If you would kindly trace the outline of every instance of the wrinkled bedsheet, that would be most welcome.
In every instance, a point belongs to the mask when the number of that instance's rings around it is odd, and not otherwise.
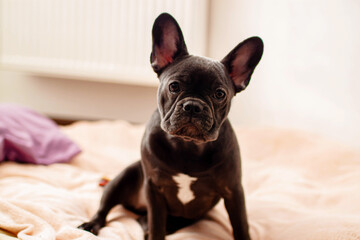
[[[240,143],[243,167],[243,183],[246,195],[247,207],[252,240],[360,240],[360,153],[312,134],[298,131],[263,128],[235,128]],[[140,140],[144,129],[142,125],[136,126],[120,121],[102,121],[100,122],[78,122],[61,130],[80,146],[83,152],[70,162],[43,166],[6,162],[0,163],[0,228],[12,233],[20,239],[39,240],[67,240],[71,239],[110,240],[120,239],[129,240],[143,239],[142,229],[135,220],[136,215],[118,206],[113,209],[108,217],[108,222],[97,237],[76,227],[91,217],[97,209],[103,189],[97,185],[102,177],[113,177],[130,163],[139,159],[140,151]],[[231,227],[222,201],[204,219],[167,237],[168,240],[200,239],[202,240],[231,239]]]

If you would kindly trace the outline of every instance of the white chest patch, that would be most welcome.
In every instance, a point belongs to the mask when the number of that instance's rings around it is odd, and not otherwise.
[[[178,174],[172,177],[175,182],[177,183],[178,189],[177,196],[178,198],[184,205],[191,201],[195,198],[194,194],[191,189],[190,187],[192,183],[196,181],[198,179],[195,177],[191,177],[188,175],[181,173]]]

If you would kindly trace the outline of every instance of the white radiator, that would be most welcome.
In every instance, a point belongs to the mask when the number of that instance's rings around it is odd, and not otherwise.
[[[150,67],[149,59],[151,50],[151,30],[154,19],[162,12],[169,12],[177,19],[182,28],[190,52],[196,54],[206,54],[207,42],[208,0],[75,0],[0,0],[1,14],[1,33],[0,37],[1,49],[1,64],[3,68],[13,69],[38,75],[87,80],[117,82],[129,84],[152,85],[157,84],[156,78]]]

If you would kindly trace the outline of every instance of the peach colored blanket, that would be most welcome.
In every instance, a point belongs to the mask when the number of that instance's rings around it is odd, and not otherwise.
[[[327,141],[317,136],[302,132],[274,129],[250,129],[236,128],[241,147],[243,162],[243,182],[246,194],[248,214],[253,240],[360,240],[360,153]],[[62,130],[81,146],[84,151],[69,164],[56,164],[49,166],[36,166],[8,162],[0,164],[0,228],[7,231],[24,240],[59,240],[80,239],[93,240],[142,239],[143,232],[135,219],[135,215],[119,206],[113,209],[108,217],[108,224],[100,232],[98,237],[75,227],[89,219],[96,211],[103,190],[97,185],[103,175],[112,178],[126,166],[139,158],[139,144],[144,127],[131,125],[121,121],[114,122],[79,122]],[[232,239],[230,223],[221,201],[204,219],[194,225],[181,230],[167,237],[168,240],[201,239]]]

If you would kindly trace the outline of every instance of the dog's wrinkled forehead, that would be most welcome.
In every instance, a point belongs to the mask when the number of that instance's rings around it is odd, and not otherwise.
[[[225,68],[223,64],[215,60],[203,57],[190,55],[186,57],[180,61],[174,62],[173,66],[164,70],[164,71],[160,76],[160,82],[166,81],[164,82],[175,80],[182,81],[186,83],[190,84],[194,87],[201,87],[196,84],[202,85],[202,87],[215,87],[211,85],[225,85],[232,86],[231,78],[229,79]]]

